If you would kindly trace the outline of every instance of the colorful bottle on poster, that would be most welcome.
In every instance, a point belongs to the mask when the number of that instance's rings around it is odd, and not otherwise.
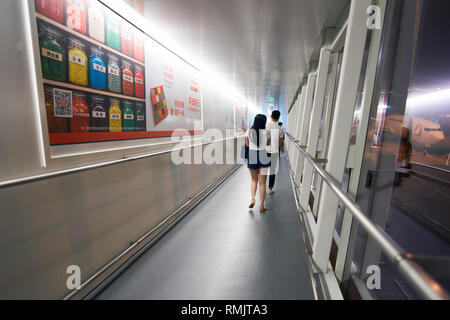
[[[69,49],[68,53],[69,59],[69,81],[74,84],[84,86],[88,86],[88,64],[87,57],[84,44],[77,39],[71,38],[69,41]]]
[[[89,30],[89,36],[94,39],[102,43],[105,43],[105,19],[102,7],[98,5],[96,1],[91,1],[88,12]]]
[[[109,117],[109,131],[112,132],[122,132],[122,112],[120,106],[119,100],[112,99],[110,100]]]
[[[143,71],[142,67],[136,65],[135,68],[135,96],[139,98],[145,98],[145,83]]]
[[[105,90],[107,89],[107,75],[106,70],[107,72],[106,65],[104,59],[104,55],[100,48],[93,47],[91,48],[90,69],[90,75],[91,87],[96,89]]]
[[[68,118],[64,117],[55,117],[54,100],[54,88],[46,86],[44,91],[45,95],[45,101],[47,118],[48,130],[49,133],[68,133]]]
[[[133,109],[132,103],[128,101],[125,101],[123,105],[123,131],[126,132],[130,132],[135,131],[135,115]]]
[[[71,133],[89,132],[90,122],[90,115],[89,108],[86,102],[86,95],[81,93],[73,93],[73,116],[70,121],[70,129]]]
[[[87,30],[87,10],[86,5],[84,0],[66,0],[66,25],[70,28],[74,30],[83,34],[86,34]]]
[[[63,10],[63,0],[36,0],[36,10],[40,13],[57,22],[61,24],[63,24],[64,15]]]
[[[142,103],[137,102],[136,105],[136,123],[135,128],[136,126],[136,131],[140,131],[141,132],[146,131],[145,112],[145,105]]]
[[[131,57],[133,56],[133,41],[132,37],[133,37],[131,29],[127,22],[123,21],[121,27],[121,49],[122,53]]]
[[[108,132],[109,130],[107,113],[105,107],[105,99],[98,96],[93,96],[92,98],[91,109],[91,131],[94,132]]]
[[[129,96],[134,96],[134,76],[131,63],[125,60],[123,60],[122,73],[122,82],[123,94]]]
[[[108,57],[108,87],[109,91],[116,93],[121,93],[121,70],[119,64],[119,60],[116,55],[109,54]]]
[[[139,61],[144,62],[144,41],[143,37],[138,30],[133,33],[134,54],[135,59]]]
[[[61,44],[61,34],[54,30],[48,27],[43,27],[40,29],[41,33],[40,39],[41,55],[42,72],[45,79],[64,82],[66,79],[66,53],[64,49]]]
[[[112,48],[119,51],[121,50],[121,37],[119,20],[115,16],[115,15],[111,13],[107,15],[106,20],[106,44]]]

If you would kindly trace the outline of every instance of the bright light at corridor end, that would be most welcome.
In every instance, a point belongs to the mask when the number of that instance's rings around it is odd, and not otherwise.
[[[255,113],[259,113],[263,111],[252,103],[251,103],[237,91],[235,87],[226,82],[223,78],[217,74],[210,71],[211,69],[204,68],[206,69],[201,70],[209,70],[207,71],[202,71],[202,79],[203,83],[214,83],[216,87],[224,92],[229,92],[233,96],[245,103],[248,107],[249,111]]]
[[[230,93],[238,99],[245,103],[248,107],[249,111],[256,113],[262,112],[262,109],[250,102],[237,91],[235,87],[226,81],[212,67],[204,62],[194,58],[192,54],[190,54],[187,48],[182,48],[174,41],[171,38],[162,27],[152,23],[146,19],[126,2],[122,0],[98,0],[130,21],[137,22],[136,24],[143,27],[143,31],[149,36],[157,41],[161,44],[187,61],[201,71],[203,83],[213,83],[220,89]]]

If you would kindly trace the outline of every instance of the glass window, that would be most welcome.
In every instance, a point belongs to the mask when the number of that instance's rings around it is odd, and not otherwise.
[[[317,152],[316,158],[327,158],[329,144],[329,140],[331,132],[334,114],[336,94],[339,86],[339,82],[342,64],[343,50],[342,48],[339,52],[334,55],[330,61],[329,72],[326,87],[325,102],[321,118],[321,124],[319,134],[323,144],[322,151]],[[314,173],[313,178],[313,190],[315,191],[316,197],[311,197],[310,206],[311,204],[313,214],[317,221],[318,210],[318,206],[320,199],[320,193],[316,192],[321,190],[322,180],[320,176]],[[333,70],[336,69],[334,78],[333,76]],[[334,58],[337,61],[333,62]]]
[[[403,248],[414,255],[437,256],[450,256],[450,216],[447,211],[450,201],[450,60],[448,56],[450,49],[450,34],[441,31],[450,29],[450,19],[446,16],[450,9],[450,3],[446,0],[408,0],[389,2],[377,75],[377,88],[375,93],[358,197],[358,202],[363,210],[369,214],[373,222],[380,226]],[[359,227],[356,238],[354,260],[358,270],[359,280],[367,279],[366,268],[371,265],[379,265],[382,273],[381,289],[370,291],[373,296],[382,299],[399,299],[419,297],[383,255],[379,247]],[[450,292],[450,272],[444,273],[427,268],[425,269]]]

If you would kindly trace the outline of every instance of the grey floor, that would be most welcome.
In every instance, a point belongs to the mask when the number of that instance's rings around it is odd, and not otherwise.
[[[126,270],[102,292],[98,295],[96,299],[142,299],[243,300],[314,299],[299,219],[292,190],[286,160],[283,156],[276,186],[277,192],[266,199],[267,213],[260,214],[258,208],[258,201],[253,212],[248,209],[250,201],[250,175],[247,168],[240,169],[192,212]]]

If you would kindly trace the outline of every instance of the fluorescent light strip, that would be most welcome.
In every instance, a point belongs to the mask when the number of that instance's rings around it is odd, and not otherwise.
[[[40,158],[42,169],[47,167],[44,144],[43,131],[40,114],[39,95],[38,93],[36,67],[34,58],[33,45],[32,31],[30,15],[30,10],[28,0],[22,0],[23,16],[26,26],[25,34],[26,38],[26,42],[25,44],[27,52],[31,75],[30,80],[32,90],[33,104],[34,108],[38,142],[39,146]]]
[[[143,30],[154,39],[173,52],[177,54],[199,70],[200,70],[203,81],[211,81],[223,90],[227,90],[229,92],[236,98],[247,104],[248,108],[254,112],[261,112],[261,109],[252,103],[251,103],[236,90],[236,88],[227,82],[215,72],[213,72],[214,68],[211,68],[203,62],[199,61],[193,57],[193,55],[188,53],[186,48],[182,48],[165,33],[163,28],[151,23],[140,14],[137,11],[122,0],[97,0],[99,1],[108,7],[121,14],[125,18],[130,21],[133,21],[136,25],[143,26]]]

